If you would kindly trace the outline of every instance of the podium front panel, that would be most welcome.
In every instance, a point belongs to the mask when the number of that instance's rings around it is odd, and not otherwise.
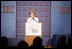
[[[41,25],[43,24],[39,23],[30,24],[32,23],[26,23],[25,26],[26,24],[25,28],[26,26],[25,30],[26,28],[25,32],[26,31],[25,35],[28,36],[41,36],[42,34],[42,26]]]

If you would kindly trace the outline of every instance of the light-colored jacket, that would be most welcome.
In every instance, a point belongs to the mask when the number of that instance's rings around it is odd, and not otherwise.
[[[31,17],[27,19],[27,23],[38,23],[39,22],[37,17],[33,17],[35,18],[33,20]]]

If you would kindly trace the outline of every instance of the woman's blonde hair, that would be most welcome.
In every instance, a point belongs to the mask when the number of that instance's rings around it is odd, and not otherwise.
[[[35,14],[34,10],[32,10],[29,12],[29,16],[32,12],[33,13]]]

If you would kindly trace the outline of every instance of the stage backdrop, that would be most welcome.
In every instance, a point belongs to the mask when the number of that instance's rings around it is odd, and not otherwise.
[[[16,38],[16,1],[1,1],[1,36],[5,36],[9,38]]]
[[[51,1],[51,37],[55,34],[62,35],[66,35],[67,39],[71,34],[71,1]]]
[[[17,25],[16,29],[17,27],[17,36],[18,38],[22,38],[25,37],[25,24],[27,20],[30,16],[29,17],[29,12],[30,10],[34,10],[35,12],[35,16],[38,17],[40,23],[41,21],[42,25],[42,33],[43,45],[46,45],[48,41],[48,40],[50,37],[50,24],[51,26],[50,21],[50,16],[51,18],[50,14],[51,15],[50,9],[51,11],[50,2],[51,1],[17,1],[17,3],[16,1],[17,5],[16,9],[17,7],[16,13],[17,11],[17,20],[16,21]]]

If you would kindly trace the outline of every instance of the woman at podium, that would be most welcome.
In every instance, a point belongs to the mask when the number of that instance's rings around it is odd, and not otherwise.
[[[31,10],[29,13],[30,17],[28,18],[26,24],[25,22],[25,26],[26,30],[25,28],[26,32],[27,37],[28,35],[35,36],[41,36],[42,32],[42,23],[39,23],[38,18],[34,16],[35,14],[34,10]]]
[[[34,10],[31,10],[29,13],[30,17],[27,19],[27,23],[38,23],[39,22],[37,17],[34,16],[35,14]]]

